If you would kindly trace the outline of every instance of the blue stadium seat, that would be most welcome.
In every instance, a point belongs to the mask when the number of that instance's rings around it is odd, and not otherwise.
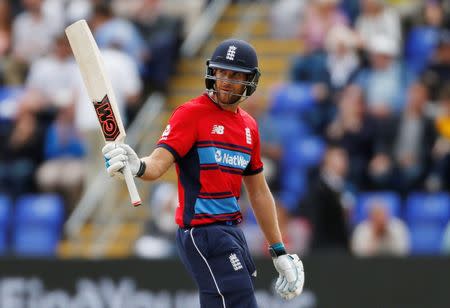
[[[273,126],[277,126],[277,131],[282,142],[285,146],[289,146],[294,140],[298,140],[311,133],[311,128],[295,114],[277,114],[269,116]]]
[[[307,168],[313,167],[318,165],[322,159],[326,146],[324,141],[322,138],[315,136],[306,136],[295,143],[291,148],[293,151],[293,156],[295,156],[295,159],[299,165]]]
[[[307,189],[308,184],[308,180],[306,175],[304,171],[298,168],[289,168],[281,173],[281,188],[278,194],[278,198],[286,209],[289,211],[295,211],[299,205],[300,200],[304,195]]]
[[[9,228],[11,224],[11,219],[13,204],[9,197],[5,195],[0,195],[0,254],[4,254],[8,252],[9,245],[8,240],[8,236]]]
[[[19,256],[55,256],[57,245],[60,238],[62,226],[64,219],[64,205],[61,197],[53,194],[44,194],[42,195],[27,195],[20,198],[17,202],[14,220],[13,237],[13,252]]]
[[[416,255],[436,255],[440,254],[445,228],[437,224],[428,222],[420,222],[409,225],[411,240],[411,254]]]
[[[420,222],[428,222],[437,224],[442,226],[446,225],[450,218],[450,198],[449,194],[445,193],[429,194],[416,192],[409,195],[406,201],[406,219],[409,224],[412,224]]]
[[[401,213],[401,198],[397,193],[389,191],[382,191],[378,192],[368,192],[362,193],[357,197],[357,201],[356,206],[353,217],[353,223],[356,224],[362,221],[367,218],[370,210],[371,205],[375,202],[378,202],[385,205],[387,209],[389,214],[394,217],[400,217]]]
[[[432,194],[415,192],[410,194],[406,201],[406,220],[411,232],[411,250],[413,254],[439,254],[441,248],[442,240],[445,228],[450,218],[450,196],[446,193],[442,193]]]
[[[273,114],[282,113],[291,114],[293,113],[298,114],[309,110],[315,107],[315,99],[313,93],[313,88],[312,84],[308,83],[287,83],[279,87],[273,92],[271,100],[270,113]]]

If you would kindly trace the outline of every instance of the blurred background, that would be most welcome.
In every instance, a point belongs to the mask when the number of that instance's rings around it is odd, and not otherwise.
[[[0,0],[0,243],[0,308],[40,307],[199,307],[194,285],[179,263],[174,245],[175,232],[174,211],[178,203],[175,168],[154,183],[136,181],[144,202],[140,208],[130,206],[125,184],[107,177],[101,152],[103,142],[95,116],[64,33],[65,26],[79,19],[87,19],[101,51],[127,128],[127,142],[142,156],[151,153],[173,109],[204,91],[205,62],[219,42],[231,36],[247,40],[256,48],[262,76],[256,93],[240,105],[257,119],[261,136],[265,175],[274,195],[285,243],[289,251],[303,256],[306,272],[305,294],[288,304],[277,298],[270,289],[275,273],[265,243],[244,193],[239,203],[246,219],[241,226],[258,265],[257,294],[260,307],[449,307],[448,282],[450,275],[450,127],[450,2],[446,0],[264,0],[256,1],[204,0],[26,0],[16,1]]]

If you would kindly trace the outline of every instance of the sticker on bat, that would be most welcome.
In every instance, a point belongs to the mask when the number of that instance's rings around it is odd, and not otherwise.
[[[120,133],[119,127],[108,97],[106,94],[101,101],[97,102],[93,102],[99,122],[106,141],[114,141]]]

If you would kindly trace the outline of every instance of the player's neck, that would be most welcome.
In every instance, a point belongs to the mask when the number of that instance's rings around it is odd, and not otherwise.
[[[238,113],[237,112],[239,106],[239,102],[238,102],[234,104],[224,104],[220,102],[215,94],[216,93],[210,93],[209,95],[212,101],[214,102],[218,105],[224,110],[234,113]]]
[[[234,104],[230,105],[232,104],[225,104],[219,103],[220,107],[225,110],[233,113],[237,113],[238,108],[239,104],[238,103]]]

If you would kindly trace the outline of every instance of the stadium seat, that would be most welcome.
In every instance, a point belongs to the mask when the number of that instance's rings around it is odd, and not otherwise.
[[[301,199],[304,195],[307,189],[307,177],[304,171],[300,169],[296,168],[291,168],[282,172],[280,182],[281,180],[281,188],[278,194],[278,198],[286,209],[291,212],[296,210],[298,207]]]
[[[277,114],[269,116],[273,126],[277,126],[279,135],[281,141],[285,146],[289,146],[292,142],[310,134],[311,132],[311,128],[295,114]]]
[[[18,256],[55,256],[57,245],[60,238],[62,225],[64,220],[64,205],[61,197],[53,194],[44,194],[42,195],[27,195],[20,198],[16,204],[16,209],[14,217],[13,238],[13,252]]]
[[[322,138],[314,136],[306,136],[300,139],[293,142],[292,146],[286,149],[285,150],[288,157],[290,166],[300,166],[306,168],[314,167],[318,165],[322,159],[323,155],[325,151],[325,143]]]
[[[445,193],[429,194],[416,192],[409,195],[406,201],[406,219],[409,225],[420,222],[428,222],[437,224],[444,227],[450,219],[450,198],[449,194]]]
[[[450,218],[450,196],[446,193],[431,194],[415,192],[410,194],[406,201],[405,215],[411,234],[411,250],[412,254],[439,254],[441,248],[442,240],[445,228]]]
[[[288,83],[279,87],[273,92],[271,101],[270,112],[272,114],[282,113],[291,114],[293,113],[298,114],[309,110],[315,107],[315,99],[313,95],[313,89],[312,84],[308,83]]]
[[[401,213],[401,198],[397,193],[389,191],[383,191],[381,192],[368,192],[362,193],[357,197],[357,201],[356,206],[353,217],[353,223],[356,224],[362,221],[368,217],[369,211],[371,206],[374,202],[378,202],[385,205],[390,215],[394,217],[400,217]]]
[[[13,204],[9,197],[5,195],[0,195],[0,254],[4,254],[8,252],[8,237],[9,227],[11,223],[11,216],[12,212]]]
[[[419,222],[409,226],[411,239],[411,254],[416,255],[436,255],[440,254],[443,237],[445,228],[437,224],[428,222]]]

